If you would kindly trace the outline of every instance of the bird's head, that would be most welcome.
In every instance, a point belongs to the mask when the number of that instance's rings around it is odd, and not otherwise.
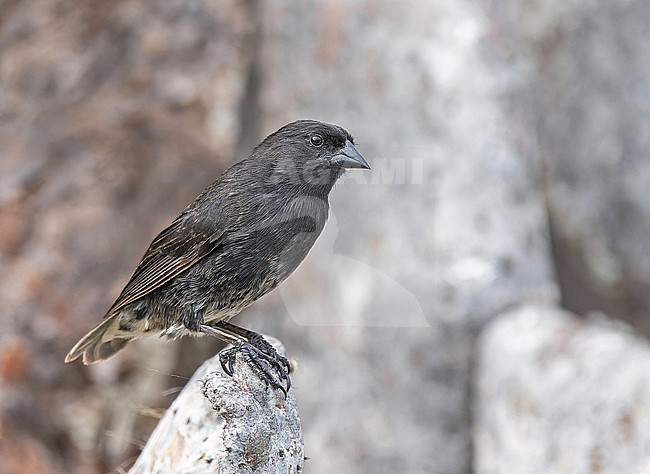
[[[254,158],[268,162],[270,172],[270,182],[290,184],[308,190],[321,189],[327,193],[347,168],[370,169],[370,166],[354,146],[354,140],[350,133],[340,126],[312,120],[299,120],[286,125],[265,139],[254,151]]]

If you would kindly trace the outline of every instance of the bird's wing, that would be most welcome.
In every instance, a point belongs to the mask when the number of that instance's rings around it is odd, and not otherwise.
[[[226,227],[222,215],[217,217],[203,216],[198,218],[190,216],[184,213],[155,238],[120,295],[108,312],[107,316],[160,287],[191,267],[200,260],[215,250],[222,244]]]

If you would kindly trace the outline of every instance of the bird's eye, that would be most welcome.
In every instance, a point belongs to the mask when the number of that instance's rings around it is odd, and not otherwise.
[[[310,137],[310,142],[313,146],[318,147],[322,146],[324,142],[324,141],[321,135],[317,134],[315,134]]]

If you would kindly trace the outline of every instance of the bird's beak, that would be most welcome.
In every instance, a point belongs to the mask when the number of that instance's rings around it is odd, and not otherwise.
[[[370,166],[363,157],[349,140],[346,140],[345,147],[339,150],[337,154],[330,159],[330,165],[332,166],[346,168],[351,168],[370,169]]]

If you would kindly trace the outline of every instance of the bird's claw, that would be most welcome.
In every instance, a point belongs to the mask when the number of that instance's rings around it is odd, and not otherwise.
[[[235,356],[238,350],[236,346],[231,347],[223,350],[219,353],[219,358],[222,368],[227,375],[232,377],[234,373],[234,367]]]
[[[267,386],[270,385],[275,389],[280,389],[286,398],[287,393],[291,386],[290,372],[291,368],[289,361],[284,357],[277,353],[274,347],[270,344],[260,335],[251,339],[247,342],[240,342],[233,346],[222,351],[219,356],[221,365],[225,373],[232,377],[234,370],[234,365],[236,354],[240,353],[259,378],[264,381]]]

